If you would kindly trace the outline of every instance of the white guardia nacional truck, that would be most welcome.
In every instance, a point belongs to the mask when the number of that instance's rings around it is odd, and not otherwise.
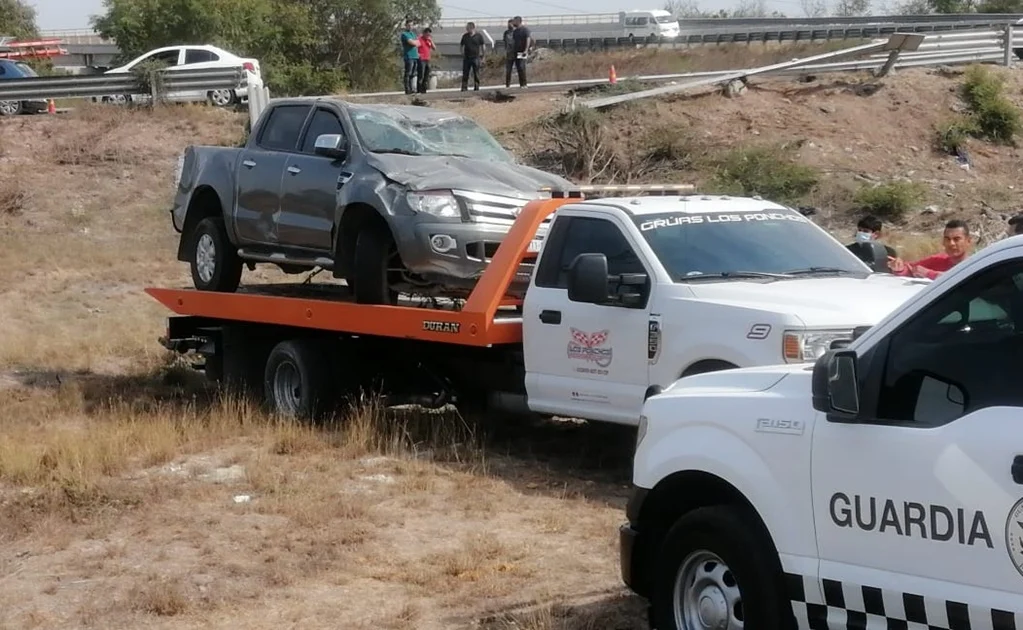
[[[634,464],[634,491],[620,535],[623,581],[650,601],[651,626],[658,629],[899,628],[974,630],[1023,629],[1023,236],[993,244],[948,272],[850,343],[839,342],[814,364],[747,368],[685,377],[644,403]]]

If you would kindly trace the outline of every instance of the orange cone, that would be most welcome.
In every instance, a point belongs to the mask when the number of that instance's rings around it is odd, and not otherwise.
[[[615,84],[617,80],[617,78],[615,68],[613,64],[610,67],[609,77],[609,81],[611,84]]]
[[[55,103],[53,99],[49,99],[48,102],[48,106],[47,113],[50,114],[55,114],[56,112]]]

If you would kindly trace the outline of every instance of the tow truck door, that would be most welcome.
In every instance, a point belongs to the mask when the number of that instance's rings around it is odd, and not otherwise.
[[[1023,625],[1023,358],[1023,261],[1006,260],[972,274],[934,298],[857,357],[855,380],[859,382],[858,414],[820,416],[813,431],[812,488],[822,583],[829,615],[870,615],[945,628],[1014,628]]]
[[[525,337],[524,347],[527,391],[530,408],[535,411],[636,425],[648,383],[648,312],[654,296],[648,294],[647,303],[640,308],[571,302],[567,293],[568,267],[578,254],[601,253],[607,257],[610,275],[625,273],[651,273],[638,254],[640,250],[613,216],[581,216],[566,213],[556,218],[547,238],[523,306]]]

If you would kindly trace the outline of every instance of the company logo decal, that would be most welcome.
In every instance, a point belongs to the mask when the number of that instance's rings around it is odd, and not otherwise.
[[[423,320],[423,331],[457,334],[460,330],[460,323],[456,322],[447,322],[441,321]]]
[[[1005,529],[1006,546],[1011,560],[1017,571],[1023,575],[1023,497],[1011,508],[1008,516]]]
[[[659,317],[651,317],[648,323],[648,360],[650,364],[656,364],[658,360],[661,348],[662,336],[661,322]]]
[[[611,331],[605,330],[589,333],[570,326],[571,338],[567,347],[567,357],[572,360],[582,361],[593,364],[600,368],[606,368],[611,364],[613,357],[613,348],[606,345]],[[577,367],[575,371],[606,375],[608,370],[585,367]]]

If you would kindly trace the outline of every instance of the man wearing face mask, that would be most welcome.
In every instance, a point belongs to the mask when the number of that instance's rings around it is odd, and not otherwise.
[[[873,266],[872,243],[880,240],[883,225],[880,219],[872,215],[867,215],[860,219],[856,226],[855,242],[847,245],[848,249],[864,262],[869,265]],[[896,249],[884,244],[888,257],[893,258],[897,257]],[[891,272],[890,268],[886,271]]]

